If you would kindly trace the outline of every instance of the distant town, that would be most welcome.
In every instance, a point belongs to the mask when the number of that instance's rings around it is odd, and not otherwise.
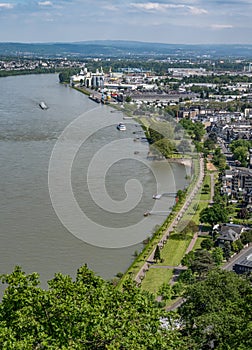
[[[213,59],[208,57],[190,58],[181,57],[151,58],[144,60],[134,58],[128,59],[100,58],[100,57],[84,59],[55,58],[51,59],[41,58],[8,57],[0,59],[0,76],[17,74],[50,73],[59,73],[59,82],[86,93],[96,103],[101,103],[115,105],[129,113],[131,117],[138,118],[149,131],[149,142],[160,141],[161,135],[157,140],[153,140],[150,132],[151,124],[155,118],[160,121],[165,120],[170,117],[185,128],[191,137],[198,153],[205,157],[208,172],[214,171],[219,173],[218,184],[212,190],[215,196],[210,199],[210,208],[205,208],[206,212],[215,205],[219,205],[218,195],[225,199],[226,220],[218,219],[211,221],[207,215],[200,213],[202,223],[221,224],[216,226],[217,237],[214,244],[223,249],[223,259],[228,260],[232,253],[239,251],[243,247],[241,243],[242,232],[249,230],[251,226],[252,210],[252,131],[251,127],[252,115],[252,62],[248,59],[237,58]],[[183,153],[188,152],[188,145],[184,139],[179,145],[168,143],[171,151],[167,152],[167,144],[163,144],[160,150],[164,157],[168,158],[176,151],[183,149]],[[234,268],[239,272],[252,270],[252,265],[250,261],[245,259],[244,266],[240,267],[236,264]],[[235,207],[232,215],[228,215],[227,203]],[[229,252],[226,256],[227,246]]]
[[[85,108],[88,96],[104,118],[104,109],[110,114],[115,112],[114,136],[125,133],[128,142],[149,142],[143,158],[154,163],[167,160],[168,165],[181,167],[184,180],[183,188],[178,188],[175,181],[174,192],[154,193],[150,201],[162,201],[166,195],[175,198],[165,213],[162,225],[156,225],[140,244],[140,251],[131,252],[131,264],[126,271],[118,271],[109,283],[96,276],[86,265],[78,269],[76,279],[57,273],[49,283],[49,289],[40,289],[37,274],[26,275],[18,265],[12,274],[2,275],[2,282],[8,285],[1,304],[1,317],[4,330],[0,336],[5,349],[13,348],[44,348],[48,346],[55,348],[120,349],[252,349],[251,334],[252,210],[252,56],[242,56],[242,47],[236,48],[236,55],[227,55],[227,49],[220,47],[217,55],[208,47],[201,51],[187,47],[187,51],[180,50],[177,45],[170,54],[154,55],[150,45],[148,53],[131,55],[125,47],[121,57],[99,55],[74,57],[69,54],[50,57],[32,54],[0,56],[0,77],[25,74],[55,73],[55,84],[65,92],[80,92],[81,108]],[[44,101],[37,105],[40,112],[50,120],[50,109]],[[151,208],[142,215],[151,228],[151,215],[159,215]],[[133,123],[131,131],[127,124],[129,118]],[[20,123],[20,128],[25,129],[30,121],[26,124]],[[46,124],[44,128],[54,128],[54,124]],[[38,118],[42,126],[46,119]],[[31,49],[31,45],[24,45],[25,50]],[[252,47],[243,48],[247,54]],[[43,53],[43,45],[36,47]],[[115,51],[118,56],[120,51],[119,45]],[[165,172],[166,179],[170,182],[170,176]],[[18,48],[9,44],[9,49]],[[89,46],[89,53],[95,48]],[[104,45],[103,50],[110,51]]]
[[[204,156],[206,163],[206,177],[218,171],[219,177],[214,187],[212,182],[212,196],[209,206],[200,211],[200,222],[211,224],[212,228],[207,229],[212,233],[211,249],[221,248],[223,252],[223,259],[229,260],[232,255],[238,252],[251,241],[244,238],[251,229],[252,207],[252,130],[251,126],[252,116],[252,77],[251,64],[249,63],[240,70],[218,70],[199,67],[176,67],[168,68],[166,74],[159,75],[149,70],[144,70],[137,67],[121,67],[115,72],[110,68],[106,74],[101,66],[93,72],[88,70],[88,65],[83,65],[79,73],[71,76],[69,82],[70,86],[89,93],[91,98],[96,102],[119,105],[126,110],[130,105],[131,115],[140,120],[150,131],[153,120],[160,122],[170,116],[184,127],[190,134],[195,144],[197,151]],[[252,268],[250,252],[239,262],[235,261],[232,269],[238,273],[251,272]],[[142,283],[148,275],[148,264],[144,264],[140,273],[136,274],[135,282]],[[173,144],[168,140],[166,146],[178,150],[184,147],[184,154],[188,147],[185,140],[178,145],[176,139]],[[160,149],[161,153],[167,158],[171,157],[171,153],[167,154],[167,149],[163,145]],[[161,136],[154,140],[154,135],[147,132],[150,142],[160,142]],[[194,126],[203,126],[204,131],[196,133]],[[163,249],[163,239],[159,243],[159,248]],[[210,184],[205,183],[202,194]],[[148,261],[155,258],[149,256]],[[226,214],[223,217],[221,211]]]

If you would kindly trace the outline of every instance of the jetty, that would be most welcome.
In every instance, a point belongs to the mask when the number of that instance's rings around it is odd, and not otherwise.
[[[157,200],[162,198],[163,196],[168,197],[176,197],[177,194],[174,192],[165,192],[167,193],[157,194],[153,195],[153,199],[157,199]]]
[[[146,217],[152,215],[167,216],[170,214],[171,210],[167,211],[148,211],[144,213],[145,218]]]

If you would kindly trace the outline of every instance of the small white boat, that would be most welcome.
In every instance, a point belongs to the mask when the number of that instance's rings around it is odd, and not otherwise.
[[[39,104],[39,106],[42,108],[40,109],[46,110],[44,109],[48,109],[48,107],[44,101],[41,101]]]
[[[126,131],[126,127],[125,124],[121,123],[120,122],[117,126],[117,129],[120,131]]]
[[[157,199],[157,200],[161,198],[163,196],[160,194],[155,194],[157,195],[153,195],[153,199]]]

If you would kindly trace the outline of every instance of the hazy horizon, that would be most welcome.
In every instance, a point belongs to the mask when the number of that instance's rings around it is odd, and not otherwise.
[[[154,1],[133,0],[129,2],[120,0],[54,0],[50,1],[20,0],[8,0],[0,3],[0,42],[39,43],[73,42],[103,40],[113,40],[136,41],[151,43],[180,44],[252,44],[252,38],[249,34],[252,28],[250,17],[252,6],[252,0],[216,0],[209,2],[201,0],[164,0]]]

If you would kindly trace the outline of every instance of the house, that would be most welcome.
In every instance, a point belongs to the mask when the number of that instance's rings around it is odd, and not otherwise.
[[[245,195],[251,192],[252,190],[252,173],[251,169],[243,168],[235,168],[233,171],[232,183],[232,187],[233,193],[237,196],[240,194],[238,193]]]
[[[240,274],[252,272],[252,254],[250,254],[244,258],[244,257],[240,260],[233,266],[233,270],[238,274]]]
[[[230,196],[232,193],[232,183],[233,175],[232,170],[225,170],[225,174],[222,177],[222,193],[226,194]]]
[[[224,248],[225,242],[229,242],[231,244],[240,238],[241,234],[245,229],[245,227],[241,225],[229,224],[225,224],[221,226],[220,231],[219,230],[220,235],[217,239],[217,243],[219,247]]]

